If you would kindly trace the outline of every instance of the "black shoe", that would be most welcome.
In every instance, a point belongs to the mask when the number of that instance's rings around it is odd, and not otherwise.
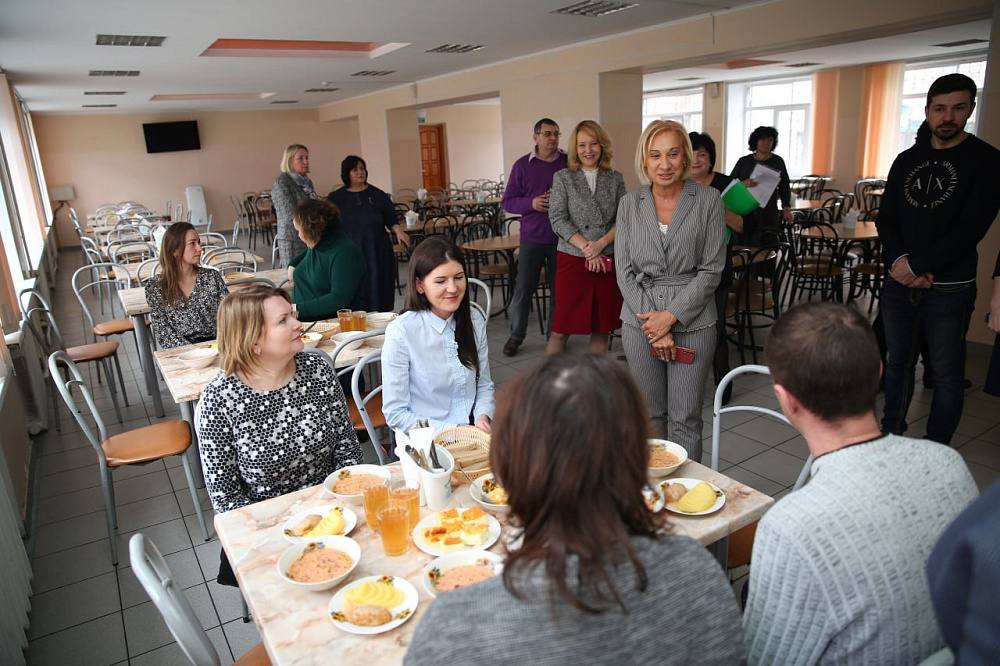
[[[503,353],[505,356],[512,357],[517,353],[520,343],[511,338],[509,338],[506,342],[503,348]]]

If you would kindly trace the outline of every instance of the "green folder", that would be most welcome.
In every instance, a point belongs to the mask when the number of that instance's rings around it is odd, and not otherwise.
[[[758,202],[741,181],[734,178],[722,193],[721,197],[724,204],[727,209],[739,215],[746,215],[760,206]]]

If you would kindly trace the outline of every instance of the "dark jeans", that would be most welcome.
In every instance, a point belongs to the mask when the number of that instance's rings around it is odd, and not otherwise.
[[[914,370],[922,336],[926,339],[935,382],[931,411],[928,419],[926,438],[949,445],[962,413],[964,398],[964,375],[966,356],[965,335],[975,303],[976,288],[974,283],[955,285],[936,285],[928,289],[910,289],[887,277],[882,293],[880,307],[885,329],[888,360],[885,376],[885,409],[882,424],[883,431],[901,435],[907,428],[906,415],[914,388]]]
[[[519,249],[517,269],[517,277],[510,308],[511,316],[511,339],[520,344],[526,336],[528,317],[532,297],[538,284],[541,270],[544,264],[550,293],[547,331],[551,331],[552,315],[554,311],[555,295],[554,287],[556,272],[556,245],[539,244],[522,242]],[[546,316],[539,312],[539,317]]]

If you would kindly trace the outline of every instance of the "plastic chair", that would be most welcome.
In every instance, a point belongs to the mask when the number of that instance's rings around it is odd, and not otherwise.
[[[372,444],[380,465],[386,464],[386,457],[376,429],[387,427],[382,408],[382,385],[372,389],[365,396],[361,395],[360,383],[365,367],[371,363],[381,361],[381,350],[374,350],[366,354],[354,367],[351,384],[353,403],[356,407],[362,422]],[[352,419],[354,415],[352,410]]]
[[[98,458],[112,558],[112,563],[117,565],[117,531],[118,525],[112,473],[114,469],[128,465],[144,464],[175,455],[180,455],[195,509],[206,540],[210,539],[196,489],[194,477],[186,454],[192,442],[191,427],[186,421],[178,419],[168,420],[135,429],[109,437],[90,391],[72,358],[66,351],[56,351],[49,356],[48,362],[50,374],[65,403],[96,453]],[[71,392],[74,385],[78,387],[96,427],[96,434],[78,406]],[[61,367],[65,369],[68,379],[62,380]]]
[[[141,533],[137,533],[129,540],[129,557],[133,572],[161,615],[171,634],[189,661],[197,666],[217,666],[222,663],[219,656],[182,590],[155,544]],[[238,666],[262,666],[271,664],[262,643],[258,643],[234,663]]]

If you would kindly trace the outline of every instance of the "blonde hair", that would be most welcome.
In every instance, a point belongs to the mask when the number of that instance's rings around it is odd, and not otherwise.
[[[304,150],[308,153],[308,149],[306,146],[299,144],[290,144],[285,149],[280,168],[283,173],[292,173],[291,161],[293,157],[298,150]]]
[[[578,133],[583,130],[592,135],[600,145],[602,150],[600,159],[598,163],[598,169],[604,171],[610,171],[613,152],[610,138],[603,128],[594,120],[583,120],[575,126],[569,137],[568,147],[568,168],[572,171],[578,170],[582,167],[577,150]]]
[[[651,182],[646,172],[645,164],[650,145],[655,137],[662,132],[672,132],[678,135],[684,154],[684,165],[681,180],[689,179],[691,165],[693,161],[693,151],[690,139],[687,131],[682,124],[671,120],[654,120],[646,127],[639,139],[635,156],[635,172],[640,182],[644,185],[649,186]]]
[[[253,349],[262,335],[265,324],[263,303],[270,297],[279,297],[291,304],[291,299],[287,292],[282,289],[262,284],[251,284],[229,294],[221,302],[217,315],[217,341],[222,371],[227,377],[238,371],[245,374],[260,366]]]

